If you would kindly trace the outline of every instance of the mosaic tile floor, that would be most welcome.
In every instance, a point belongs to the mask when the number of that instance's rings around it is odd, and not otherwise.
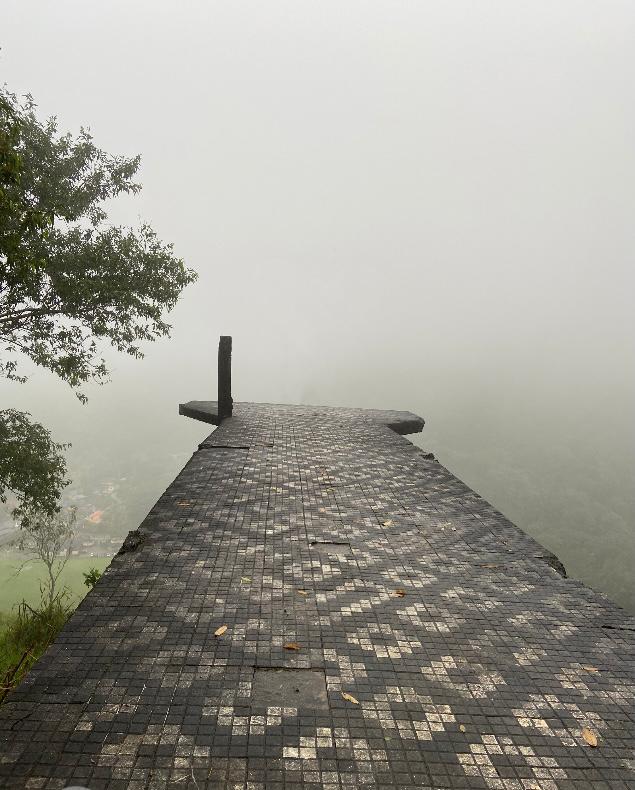
[[[0,786],[37,788],[243,788],[277,790],[296,788],[511,788],[518,790],[635,788],[635,620],[599,594],[562,576],[559,562],[437,462],[395,432],[418,418],[409,414],[238,403],[233,414],[200,447],[69,622],[61,636],[0,711]]]

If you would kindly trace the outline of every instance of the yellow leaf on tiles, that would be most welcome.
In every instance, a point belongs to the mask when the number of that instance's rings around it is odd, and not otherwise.
[[[282,645],[285,650],[295,651],[299,651],[302,647],[296,642],[289,642]]]
[[[344,699],[354,704],[359,704],[359,701],[352,695],[346,692],[341,691],[341,694]]]
[[[383,526],[384,526],[388,527],[393,525],[393,521],[391,520],[387,520],[383,522]]]
[[[465,725],[461,724],[459,726],[459,730],[462,732],[466,732],[466,728]]]
[[[398,589],[394,591],[394,595],[400,597],[404,597],[406,594],[405,590],[401,589]]]
[[[308,596],[309,594],[309,592],[305,590],[297,590],[297,593],[304,596]]]
[[[227,625],[221,625],[214,633],[215,636],[220,636],[224,634],[227,630]]]
[[[588,672],[598,672],[600,671],[597,667],[586,665],[582,665],[582,669]]]
[[[596,735],[593,731],[586,727],[582,729],[582,736],[586,743],[593,747],[598,747],[598,739]]]
[[[252,578],[244,576],[246,577],[241,577],[241,583],[247,583],[251,581],[251,579]]]

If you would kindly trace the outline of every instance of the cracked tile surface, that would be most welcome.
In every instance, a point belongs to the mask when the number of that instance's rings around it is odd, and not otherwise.
[[[395,432],[414,417],[405,413],[237,403],[233,416],[209,436],[145,519],[130,550],[118,555],[47,653],[0,710],[0,786],[22,788],[253,788],[495,788],[519,790],[635,788],[635,620],[602,596],[560,574],[560,562],[432,458]],[[315,676],[320,704],[285,677],[279,701],[257,690],[270,669],[310,670]],[[584,727],[598,736],[596,749],[583,740]]]

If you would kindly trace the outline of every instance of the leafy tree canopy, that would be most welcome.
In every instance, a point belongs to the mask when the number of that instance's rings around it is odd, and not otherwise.
[[[23,520],[26,525],[29,521],[29,513],[35,508],[51,516],[57,509],[57,503],[63,487],[69,482],[66,478],[66,465],[63,455],[64,445],[53,442],[49,432],[41,425],[30,420],[29,415],[12,409],[0,411],[0,501],[7,502],[7,491],[13,492],[17,498],[18,506],[14,511],[15,515]]]
[[[55,373],[75,389],[90,380],[104,381],[109,373],[100,351],[105,343],[138,358],[143,356],[139,343],[169,335],[170,327],[163,316],[174,307],[183,288],[197,278],[174,254],[171,245],[163,244],[147,223],[136,229],[108,225],[104,202],[119,195],[139,192],[140,187],[134,180],[141,159],[112,156],[96,147],[89,132],[83,128],[77,137],[58,133],[56,120],[38,121],[30,96],[23,102],[0,87],[0,375],[24,382],[20,364],[25,357]],[[22,504],[51,513],[66,474],[60,446],[53,443],[47,431],[16,411],[0,411],[0,498],[11,490]],[[22,442],[29,442],[31,451],[17,450]],[[32,442],[38,430],[42,441]]]

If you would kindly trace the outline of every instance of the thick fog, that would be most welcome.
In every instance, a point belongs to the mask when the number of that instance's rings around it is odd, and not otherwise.
[[[91,401],[83,408],[68,388],[38,370],[26,385],[0,384],[1,404],[28,409],[63,441],[72,441],[71,474],[87,490],[109,476],[129,479],[127,515],[113,529],[132,529],[191,454],[206,427],[177,416],[178,401],[216,397],[215,352],[220,333],[234,337],[234,395],[235,399],[411,409],[427,419],[419,442],[500,509],[559,555],[569,572],[635,610],[634,470],[633,268],[635,196],[635,7],[631,1],[535,0],[531,3],[430,1],[106,2],[4,0],[0,33],[0,77],[14,92],[34,94],[41,116],[57,114],[62,130],[90,126],[97,144],[113,154],[142,154],[141,195],[111,204],[112,221],[134,225],[146,218],[200,276],[172,313],[173,338],[150,345],[143,363],[111,353],[112,383],[87,390]]]

